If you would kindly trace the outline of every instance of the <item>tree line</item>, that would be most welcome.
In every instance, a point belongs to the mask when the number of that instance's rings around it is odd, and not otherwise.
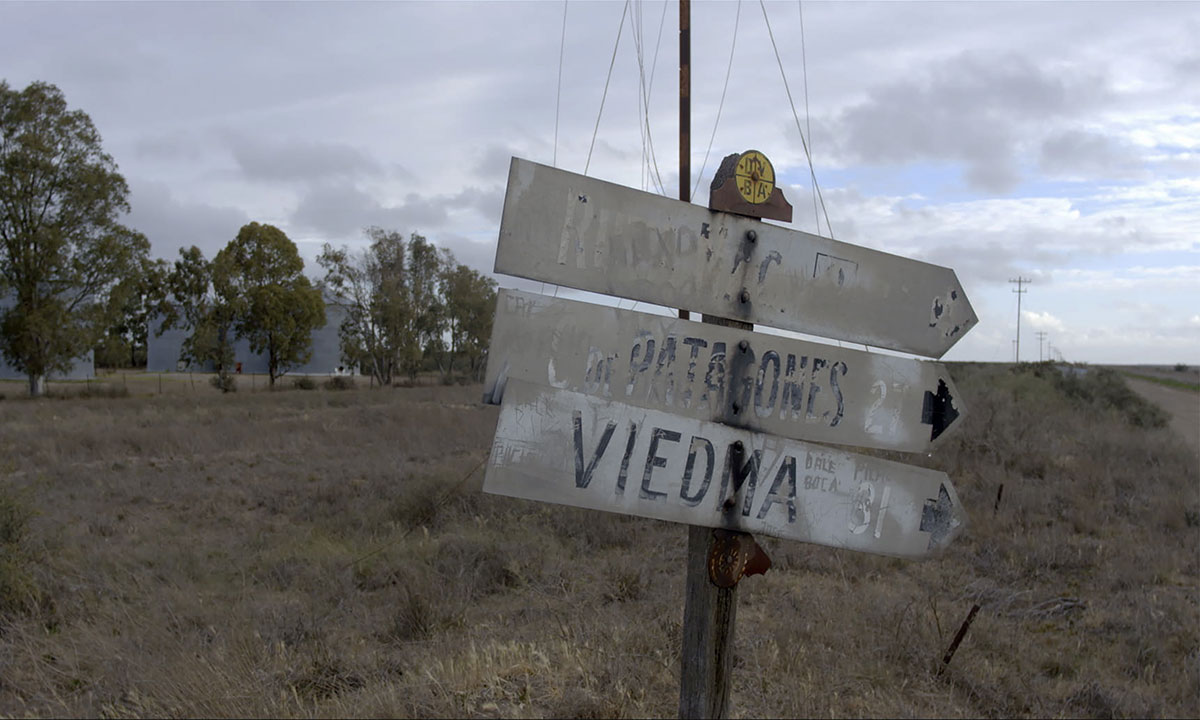
[[[326,302],[341,308],[344,319],[338,328],[342,360],[386,386],[402,375],[412,378],[423,369],[435,369],[448,378],[456,370],[478,374],[485,359],[495,298],[495,281],[457,262],[453,255],[415,232],[406,240],[400,232],[374,227],[365,230],[368,246],[359,252],[325,245],[318,261],[324,276],[315,284],[304,273],[304,263],[293,241],[275,226],[250,222],[210,261],[198,247],[181,248],[174,263],[151,258],[148,239],[119,222],[129,209],[127,185],[86,112],[68,109],[64,94],[51,84],[35,82],[19,92],[0,80],[0,299],[0,355],[28,378],[31,396],[43,394],[48,375],[68,372],[74,360],[94,349],[98,365],[144,366],[151,333],[180,327],[186,331],[179,360],[215,370],[217,386],[232,389],[233,343],[238,336],[266,358],[270,383],[311,358],[312,332],[326,323]]]

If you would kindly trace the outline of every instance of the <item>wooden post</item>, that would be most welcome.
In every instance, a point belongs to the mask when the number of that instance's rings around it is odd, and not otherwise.
[[[713,530],[707,527],[689,526],[682,639],[679,718],[723,718],[728,716],[730,679],[733,653],[733,633],[736,617],[737,584],[727,588],[717,587],[709,577],[708,559],[714,539]],[[679,199],[690,203],[690,0],[679,1]],[[704,322],[751,329],[751,324],[704,316]],[[678,317],[689,320],[689,310],[679,309]]]
[[[682,646],[679,718],[724,718],[728,716],[730,679],[732,665],[734,629],[737,605],[737,585],[727,588],[719,588],[710,581],[707,561],[713,539],[712,528],[689,525],[687,567]]]
[[[682,647],[679,718],[724,718],[729,716],[729,699],[737,605],[737,584],[727,588],[717,587],[710,578],[708,560],[715,539],[711,527],[689,526]],[[702,320],[706,323],[752,331],[753,324],[703,314]]]
[[[690,21],[690,0],[680,0],[679,7],[679,199],[685,202],[690,202]],[[680,309],[677,316],[682,319],[689,319],[691,313],[686,309]]]

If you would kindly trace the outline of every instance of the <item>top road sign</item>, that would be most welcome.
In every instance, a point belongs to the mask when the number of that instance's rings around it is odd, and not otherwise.
[[[978,321],[953,270],[705,208],[515,158],[511,164],[494,271],[701,313],[938,358]]]

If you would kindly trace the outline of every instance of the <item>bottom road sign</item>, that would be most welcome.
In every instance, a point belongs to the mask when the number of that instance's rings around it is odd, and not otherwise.
[[[484,487],[486,492],[705,526],[724,528],[885,555],[920,558],[947,545],[962,528],[966,520],[951,482],[944,473],[649,409],[643,409],[571,391],[548,388],[511,379],[506,386]]]

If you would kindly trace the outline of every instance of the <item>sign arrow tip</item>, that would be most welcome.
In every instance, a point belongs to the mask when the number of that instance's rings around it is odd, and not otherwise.
[[[924,395],[921,422],[931,425],[931,435],[930,440],[936,440],[961,414],[955,404],[955,397],[945,379],[939,378],[936,392],[925,391]]]
[[[924,504],[919,530],[930,533],[928,549],[932,550],[945,548],[965,524],[965,517],[962,513],[956,496],[946,483],[940,483],[937,499],[927,499]]]

